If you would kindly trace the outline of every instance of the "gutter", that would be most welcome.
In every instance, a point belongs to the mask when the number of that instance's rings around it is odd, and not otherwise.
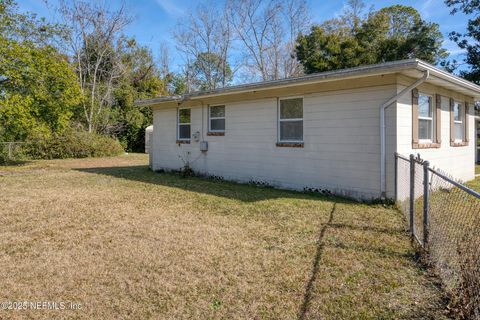
[[[170,96],[166,96],[149,99],[140,100],[135,102],[135,106],[151,105],[166,102],[177,102],[185,100],[195,100],[232,94],[240,94],[289,87],[299,86],[337,80],[342,80],[353,79],[359,77],[371,76],[396,73],[408,69],[414,68],[418,66],[418,60],[414,59],[410,59],[378,64],[362,66],[353,68],[331,71],[291,78],[258,82],[227,87],[209,91],[202,91],[189,93],[182,95]]]
[[[380,106],[380,128],[381,160],[381,165],[380,163],[381,171],[381,196],[384,200],[386,197],[386,135],[385,114],[385,110],[393,103],[397,101],[400,97],[414,89],[424,82],[430,77],[430,72],[427,68],[424,72],[423,77],[419,79],[415,82],[398,93]]]
[[[176,103],[188,100],[196,101],[196,100],[235,94],[251,93],[260,91],[312,84],[317,84],[330,81],[353,79],[360,77],[397,73],[411,69],[415,69],[421,72],[428,70],[432,75],[450,83],[455,86],[459,86],[476,93],[471,95],[476,98],[480,97],[480,86],[458,77],[420,60],[416,59],[410,59],[404,60],[364,66],[340,70],[331,71],[291,78],[259,82],[232,86],[209,91],[194,92],[182,95],[166,96],[135,101],[135,106],[149,106],[163,103],[176,102]]]

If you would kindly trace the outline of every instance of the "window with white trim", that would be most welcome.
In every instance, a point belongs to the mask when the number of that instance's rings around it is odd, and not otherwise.
[[[223,105],[219,105],[217,106],[210,106],[209,109],[209,132],[225,132],[225,106]]]
[[[454,104],[453,108],[454,116],[454,137],[455,141],[463,141],[464,139],[464,135],[465,131],[464,122],[465,117],[464,114],[464,108],[462,103],[455,101]]]
[[[187,108],[179,108],[178,111],[178,117],[177,134],[178,140],[180,140],[187,141],[191,139],[191,109]]]
[[[423,94],[420,93],[418,99],[418,137],[420,141],[427,142],[432,142],[434,139],[434,115],[433,100],[432,96]]]
[[[278,126],[279,130],[278,137],[279,142],[303,142],[303,98],[283,98],[279,99]]]

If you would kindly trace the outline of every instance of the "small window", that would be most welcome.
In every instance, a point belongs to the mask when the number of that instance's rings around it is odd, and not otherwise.
[[[191,134],[191,109],[178,109],[178,126],[177,130],[178,140],[190,140]]]
[[[279,142],[303,142],[303,98],[291,98],[287,99],[279,99]]]
[[[433,101],[432,97],[424,94],[419,94],[418,101],[418,136],[419,140],[429,141],[430,142],[434,140],[434,113],[432,101]]]
[[[457,141],[463,141],[464,139],[465,128],[464,125],[464,118],[465,120],[463,104],[455,101],[453,110],[454,114],[454,139]]]
[[[224,104],[219,106],[210,106],[209,109],[209,131],[212,132],[225,132],[225,108]]]

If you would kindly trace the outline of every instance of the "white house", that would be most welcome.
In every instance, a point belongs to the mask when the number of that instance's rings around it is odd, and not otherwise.
[[[187,163],[195,172],[222,177],[227,180],[264,182],[275,187],[301,190],[308,188],[322,190],[359,199],[370,199],[394,196],[394,151],[403,154],[419,154],[433,165],[462,180],[474,179],[475,146],[473,108],[474,100],[480,97],[480,87],[419,60],[413,59],[315,74],[294,78],[241,85],[205,92],[197,92],[180,96],[171,96],[139,101],[137,105],[149,105],[153,108],[154,130],[151,145],[151,166],[153,170],[177,170]]]

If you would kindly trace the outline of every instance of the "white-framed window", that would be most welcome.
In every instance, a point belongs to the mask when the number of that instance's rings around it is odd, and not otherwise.
[[[303,142],[303,97],[292,97],[290,98],[280,98],[278,104],[278,142]]]
[[[209,132],[225,132],[225,105],[218,105],[216,106],[209,106]]]
[[[419,93],[418,102],[418,137],[420,142],[434,142],[434,117],[435,115],[433,105],[433,97],[430,95]]]
[[[453,109],[454,115],[454,137],[455,141],[464,141],[465,127],[464,119],[465,119],[464,113],[465,111],[464,106],[461,102],[454,101]]]
[[[178,140],[187,141],[191,140],[191,109],[189,108],[179,108],[178,110],[177,121],[177,136]]]

